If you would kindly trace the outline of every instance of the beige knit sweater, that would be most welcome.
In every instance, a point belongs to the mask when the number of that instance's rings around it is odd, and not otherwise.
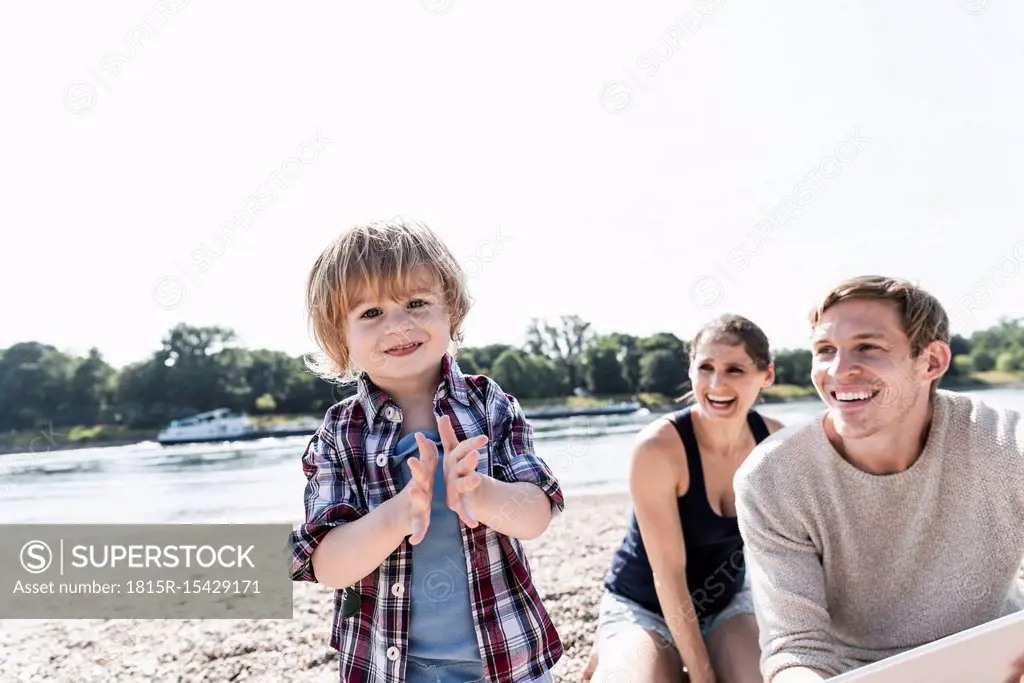
[[[994,409],[971,397],[940,390],[935,399],[933,423],[924,451],[916,463],[903,473],[879,476],[863,472],[842,459],[826,439],[819,417],[785,428],[760,444],[740,469],[735,480],[737,507],[760,630],[763,672],[766,682],[786,667],[806,666],[836,675],[1024,608],[1024,593],[1017,581],[1024,553],[1024,422],[1017,412]]]

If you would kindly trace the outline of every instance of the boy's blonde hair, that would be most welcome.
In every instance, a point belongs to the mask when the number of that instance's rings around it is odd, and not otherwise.
[[[892,303],[896,308],[904,332],[908,338],[912,357],[916,359],[931,342],[936,341],[950,344],[950,323],[948,315],[941,303],[931,294],[907,280],[882,276],[868,275],[850,278],[832,287],[811,311],[809,317],[812,330],[816,327],[825,311],[841,301],[852,299],[869,299]],[[938,378],[931,385],[932,394],[936,390],[939,382]]]
[[[462,324],[471,305],[464,270],[438,236],[423,223],[402,217],[384,221],[374,221],[349,228],[324,249],[309,272],[306,288],[306,306],[314,339],[323,351],[306,356],[306,365],[317,375],[331,382],[356,380],[359,371],[352,364],[347,341],[347,318],[355,293],[365,284],[380,299],[397,299],[410,289],[413,270],[419,266],[426,266],[439,282],[451,322],[451,339],[457,345],[463,341]]]

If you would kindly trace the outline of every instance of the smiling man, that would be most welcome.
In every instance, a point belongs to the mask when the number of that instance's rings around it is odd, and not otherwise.
[[[757,446],[735,477],[737,509],[760,633],[762,672],[767,683],[795,683],[820,681],[1023,609],[1024,596],[1017,579],[1024,553],[1024,422],[1017,412],[993,408],[977,399],[936,388],[951,360],[948,316],[936,298],[911,283],[893,278],[866,276],[844,281],[830,290],[811,312],[813,383],[828,409],[812,420],[783,429]]]

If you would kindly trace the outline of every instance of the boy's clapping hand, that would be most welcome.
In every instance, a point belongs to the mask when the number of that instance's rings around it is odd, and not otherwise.
[[[449,417],[445,416],[438,421],[440,438],[445,452],[443,464],[446,488],[446,503],[448,508],[456,512],[467,527],[475,528],[479,523],[473,512],[474,493],[483,481],[481,475],[475,471],[480,456],[477,450],[487,444],[489,438],[485,435],[471,437],[460,443],[454,431]]]
[[[480,485],[482,477],[474,471],[480,457],[476,449],[485,446],[488,440],[485,434],[459,442],[449,419],[446,415],[437,422],[445,455],[443,465],[446,489],[446,505],[457,513],[465,525],[474,529],[478,524],[472,509],[473,493]],[[412,476],[403,493],[407,494],[410,535],[409,540],[411,545],[416,545],[424,539],[429,526],[435,473],[439,456],[436,445],[421,433],[416,433],[415,437],[419,450],[419,457],[410,457],[408,463]]]
[[[408,496],[408,510],[411,526],[410,545],[416,545],[422,541],[429,527],[434,479],[438,457],[436,446],[421,433],[416,433],[415,438],[418,445],[420,458],[410,457],[408,461],[412,476],[403,492]]]

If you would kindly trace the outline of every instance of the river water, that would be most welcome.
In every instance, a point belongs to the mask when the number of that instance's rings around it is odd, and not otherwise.
[[[225,444],[201,444],[164,447],[152,441],[120,447],[0,455],[0,523],[234,523],[291,522],[303,518],[303,491],[305,483],[300,460],[307,436]],[[627,491],[628,456],[635,434],[657,415],[624,417],[582,418],[534,422],[536,448],[556,473],[567,496]],[[822,411],[822,403],[815,401],[759,405],[758,410],[787,424],[807,419]],[[964,393],[982,396],[990,405],[1024,411],[1024,389],[994,389]]]

